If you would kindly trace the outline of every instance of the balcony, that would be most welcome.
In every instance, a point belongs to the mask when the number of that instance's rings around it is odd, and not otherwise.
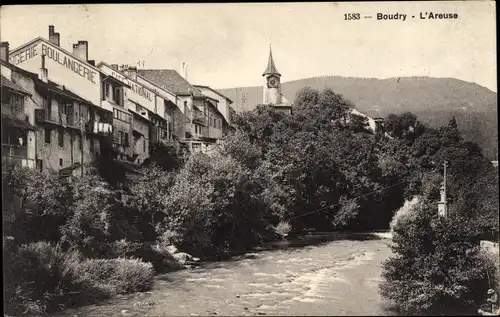
[[[35,123],[47,123],[77,128],[78,126],[74,116],[69,115],[55,111],[49,111],[46,109],[35,109]]]
[[[14,145],[8,144],[2,144],[2,160],[13,164],[18,166],[23,167],[35,168],[35,160],[28,158],[28,148],[25,146]]]
[[[85,130],[87,133],[102,136],[108,136],[112,135],[113,131],[113,127],[110,123],[106,123],[90,120],[85,126]]]
[[[3,160],[10,163],[20,167],[25,167],[34,169],[35,167],[35,160],[31,159],[25,158],[16,157],[6,156],[2,154],[2,160]]]
[[[204,113],[200,111],[194,111],[193,122],[193,123],[197,123],[206,126],[207,124],[207,119]]]
[[[4,103],[2,103],[1,106],[1,112],[2,114],[17,118],[23,120],[25,120],[25,114],[22,108],[20,107],[16,107],[10,104]]]
[[[27,158],[28,154],[28,148],[25,146],[14,145],[6,144],[2,144],[2,155],[16,157]]]

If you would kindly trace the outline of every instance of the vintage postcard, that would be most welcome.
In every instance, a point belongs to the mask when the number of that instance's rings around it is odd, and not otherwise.
[[[0,8],[0,29],[4,316],[151,316],[370,315],[499,315],[500,268],[499,261],[498,131],[496,1],[432,1],[352,2],[5,5]]]

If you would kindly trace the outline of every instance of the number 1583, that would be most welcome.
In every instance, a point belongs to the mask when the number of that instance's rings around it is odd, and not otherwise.
[[[359,20],[360,18],[360,14],[358,13],[346,13],[348,14],[344,14],[344,19],[347,20]]]

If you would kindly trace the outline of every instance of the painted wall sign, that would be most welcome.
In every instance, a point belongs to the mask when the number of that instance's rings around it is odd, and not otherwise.
[[[58,84],[63,85],[69,90],[96,105],[101,105],[101,84],[100,73],[98,69],[75,56],[61,48],[43,39],[38,39],[33,42],[16,50],[12,51],[9,59],[11,63],[21,68],[36,74],[40,74],[41,60],[41,56],[45,54],[45,65],[48,75],[48,79]]]
[[[10,62],[16,66],[29,60],[39,55],[44,55],[48,58],[62,65],[76,74],[90,81],[95,84],[98,78],[97,72],[88,67],[83,63],[78,61],[67,54],[59,50],[57,50],[43,43],[39,46],[32,46],[23,48],[18,52],[9,58]]]
[[[44,55],[71,70],[75,73],[84,78],[85,78],[93,83],[96,83],[96,77],[98,79],[97,72],[92,70],[86,66],[82,63],[72,58],[68,55],[60,51],[55,50],[48,46],[42,43],[41,48],[41,54]]]
[[[31,46],[23,48],[18,52],[14,54],[11,54],[9,58],[9,62],[14,65],[17,65],[37,56],[38,55],[37,46],[35,45],[36,46]]]
[[[109,76],[112,76],[125,83],[131,87],[125,89],[126,97],[130,100],[143,106],[147,109],[151,111],[155,111],[155,93],[142,85],[137,83],[104,64],[99,65],[100,70]]]

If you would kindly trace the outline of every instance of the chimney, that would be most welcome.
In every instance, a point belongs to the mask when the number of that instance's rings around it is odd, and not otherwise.
[[[9,42],[1,42],[0,45],[0,59],[3,61],[9,62]]]
[[[41,55],[41,65],[39,77],[42,82],[47,83],[48,83],[48,71],[46,67],[45,66],[45,55]]]
[[[187,80],[187,65],[184,61],[181,65],[181,68],[180,73],[183,78]]]
[[[86,62],[88,61],[88,42],[86,41],[78,41],[78,43],[74,44],[73,45],[73,54]]]
[[[117,71],[119,71],[119,67],[118,64],[111,64],[111,68]]]
[[[49,25],[49,41],[55,45],[58,46],[60,46],[60,34],[55,32],[55,29],[53,25]]]
[[[135,80],[137,79],[137,67],[133,66],[130,66],[127,70],[126,72],[127,76]]]

